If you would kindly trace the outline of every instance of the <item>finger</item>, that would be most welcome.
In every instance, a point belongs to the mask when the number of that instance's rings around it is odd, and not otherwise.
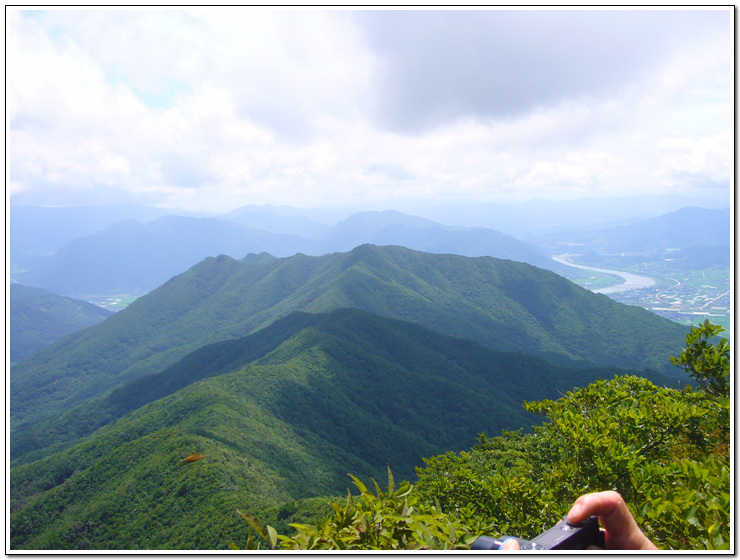
[[[639,549],[654,548],[654,544],[648,540],[639,528],[630,511],[619,493],[612,491],[607,491],[583,495],[577,499],[567,516],[569,521],[577,523],[593,515],[597,515],[606,533],[607,549]]]
[[[500,545],[499,550],[520,550],[520,546],[518,541],[513,538],[509,538]]]
[[[610,533],[622,533],[628,530],[638,529],[636,523],[620,494],[613,491],[606,491],[583,495],[577,499],[567,516],[569,521],[576,523],[582,521],[591,516],[595,515],[599,517],[603,527]]]

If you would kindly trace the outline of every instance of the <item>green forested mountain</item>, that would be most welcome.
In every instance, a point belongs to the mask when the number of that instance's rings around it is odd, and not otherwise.
[[[301,255],[283,259],[249,259],[244,263],[225,256],[210,258],[171,280],[96,327],[69,336],[11,369],[11,421],[13,426],[70,409],[90,397],[100,395],[122,383],[161,370],[206,343],[240,337],[265,327],[294,311],[324,312],[339,308],[356,307],[378,315],[410,321],[445,334],[472,339],[498,350],[532,353],[554,360],[644,369],[669,370],[664,358],[680,345],[686,329],[645,310],[616,303],[606,296],[594,294],[548,271],[519,262],[422,253],[399,247],[380,247],[365,245],[348,252],[316,257]]]
[[[345,369],[353,371],[367,371],[369,356],[377,363],[377,369],[384,371],[384,379],[390,388],[399,368],[442,377],[454,375],[460,384],[469,387],[470,407],[476,399],[475,392],[478,385],[488,385],[493,382],[486,377],[488,370],[496,371],[507,399],[497,407],[506,411],[506,426],[527,424],[529,420],[517,404],[534,393],[556,391],[593,378],[595,369],[560,368],[537,358],[521,354],[495,352],[473,341],[447,337],[410,323],[378,317],[356,309],[342,309],[325,316],[296,312],[247,337],[211,344],[195,351],[165,370],[130,381],[101,398],[91,399],[63,415],[35,424],[31,423],[14,430],[11,442],[11,457],[15,464],[26,462],[65,447],[111,421],[155,400],[165,397],[197,381],[230,372],[262,359],[279,347],[293,347],[287,340],[307,329],[319,330],[322,335],[316,339],[323,349],[326,345],[323,337],[339,338],[347,349],[332,357]],[[416,386],[426,387],[430,381],[416,380]],[[392,408],[402,406],[400,401],[385,406]],[[515,398],[513,406],[507,397]],[[449,443],[453,444],[457,438],[450,438]],[[408,376],[401,375],[398,383]]]
[[[399,477],[411,478],[422,457],[471,446],[479,432],[500,433],[501,429],[531,425],[535,419],[520,406],[523,400],[550,398],[600,377],[612,378],[617,369],[566,369],[529,356],[497,352],[474,342],[445,336],[415,325],[376,316],[354,309],[342,309],[326,315],[293,314],[257,334],[199,349],[168,369],[125,385],[103,398],[90,401],[66,417],[69,425],[79,426],[83,418],[118,418],[69,448],[11,469],[11,548],[64,549],[226,548],[227,543],[246,540],[244,522],[233,513],[236,508],[254,512],[292,499],[345,493],[350,481],[346,473],[382,480],[389,465]],[[198,461],[181,461],[192,454]]]
[[[18,284],[10,284],[9,289],[9,351],[11,363],[17,362],[69,334],[96,324],[114,313],[84,301],[61,296],[39,288],[32,288]]]

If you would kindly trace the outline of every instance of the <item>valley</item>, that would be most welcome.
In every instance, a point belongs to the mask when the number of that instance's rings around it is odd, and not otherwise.
[[[144,294],[115,293],[99,296],[87,296],[85,299],[91,303],[109,311],[120,311],[132,303]]]
[[[731,335],[732,331],[730,288],[728,280],[729,271],[719,271],[711,270],[692,271],[684,275],[675,274],[671,276],[657,277],[656,287],[642,291],[642,293],[625,293],[615,294],[614,299],[630,305],[639,305],[657,314],[682,324],[697,326],[708,318],[710,322],[723,326]]]
[[[567,253],[562,255],[555,255],[551,257],[554,261],[580,269],[599,273],[599,274],[613,277],[622,278],[621,282],[615,284],[600,288],[591,287],[590,289],[596,293],[611,294],[632,290],[643,289],[648,288],[654,285],[655,281],[651,278],[621,271],[598,268],[575,264],[572,259]],[[593,277],[585,284],[590,284]]]
[[[672,265],[674,259],[664,256],[654,258],[644,255],[638,257],[642,262],[637,263],[634,256],[629,258],[614,256],[607,259],[590,256],[591,262],[608,263],[622,268],[609,270],[575,263],[579,261],[586,262],[590,258],[579,255],[556,259],[560,262],[572,265],[584,270],[596,271],[602,275],[627,276],[627,282],[597,287],[593,285],[594,278],[574,278],[577,283],[596,292],[607,294],[614,300],[624,304],[638,306],[683,325],[697,326],[707,319],[731,332],[730,270],[720,266],[697,270],[685,267]]]

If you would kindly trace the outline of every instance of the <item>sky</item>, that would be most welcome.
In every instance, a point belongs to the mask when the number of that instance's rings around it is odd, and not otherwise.
[[[312,207],[343,204],[382,210],[415,201],[434,203],[519,202],[537,198],[558,200],[653,193],[730,201],[734,151],[733,9],[584,9],[386,10],[229,8],[153,9],[6,9],[6,193],[10,204],[65,205],[134,203],[221,213],[250,203]]]

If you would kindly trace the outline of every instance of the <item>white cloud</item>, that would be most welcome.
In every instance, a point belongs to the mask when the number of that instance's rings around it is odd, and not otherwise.
[[[393,87],[420,111],[433,109],[419,84],[388,82],[388,51],[368,40],[365,15],[338,11],[245,9],[133,10],[57,10],[31,13],[8,10],[8,147],[11,199],[28,202],[106,200],[106,196],[193,208],[226,210],[247,203],[297,204],[370,203],[406,199],[521,199],[543,196],[554,198],[661,190],[665,192],[731,181],[731,36],[704,17],[697,18],[696,34],[684,17],[674,38],[661,27],[659,45],[649,55],[649,72],[631,56],[620,57],[618,78],[610,82],[608,63],[595,89],[592,82],[557,84],[558,93],[537,92],[537,102],[508,113],[476,110],[478,101],[462,96],[467,83],[451,84],[443,96],[473,110],[448,113],[432,127],[411,132],[388,126],[383,117]],[[448,29],[441,38],[432,33],[440,19],[433,26],[411,30],[390,49],[405,56],[403,65],[425,65],[427,74],[448,61],[421,57],[450,45],[456,35]],[[599,40],[597,33],[569,40],[559,52],[555,31],[547,29],[548,61],[566,61],[576,47]],[[646,18],[637,43],[628,52],[641,52],[656,17]],[[522,45],[514,28],[497,39],[499,47]],[[620,36],[615,29],[599,52],[610,53]],[[581,67],[595,69],[603,60],[582,60]],[[480,33],[462,46],[486,44]],[[516,68],[514,51],[500,68]],[[407,47],[413,37],[424,42]],[[476,30],[485,31],[485,17]]]

